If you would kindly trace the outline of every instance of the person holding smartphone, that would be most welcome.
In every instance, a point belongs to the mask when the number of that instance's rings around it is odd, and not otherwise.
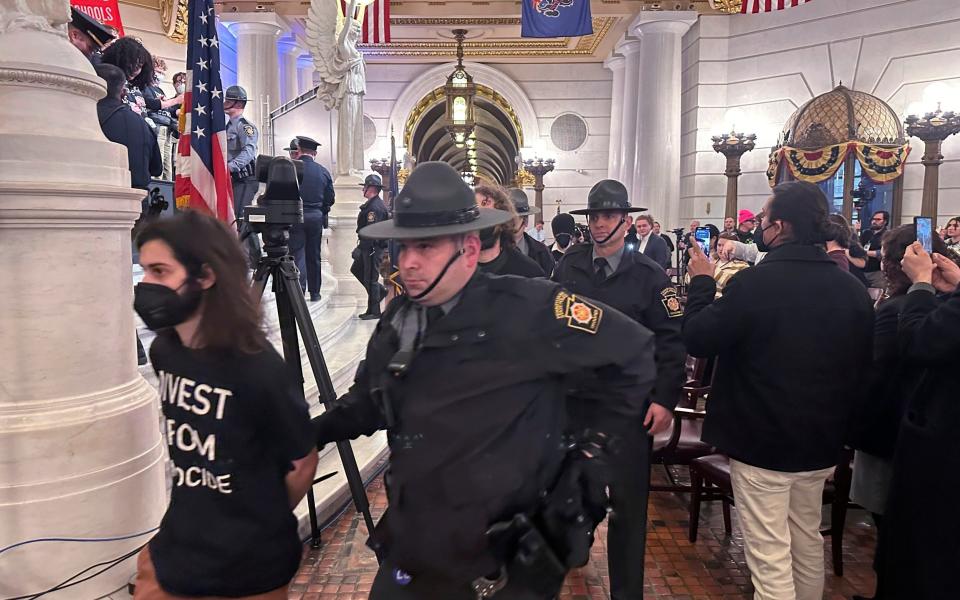
[[[907,247],[900,266],[911,282],[899,317],[898,340],[903,358],[924,370],[910,398],[898,434],[891,481],[879,551],[882,571],[886,577],[884,599],[939,600],[956,596],[955,574],[958,560],[957,539],[960,534],[960,523],[945,517],[955,506],[956,474],[960,468],[960,455],[956,438],[960,423],[960,404],[957,400],[956,373],[960,348],[960,266],[940,253],[928,254],[919,241]]]
[[[287,586],[299,566],[302,548],[293,511],[312,483],[318,458],[302,386],[266,338],[261,326],[259,299],[254,297],[247,281],[246,261],[235,234],[213,218],[189,210],[170,219],[154,221],[141,231],[137,240],[144,277],[135,289],[134,308],[148,327],[158,332],[149,354],[158,379],[164,431],[173,468],[171,501],[157,533],[138,556],[135,600],[172,600],[187,596],[246,598],[250,600],[279,600],[287,598]]]

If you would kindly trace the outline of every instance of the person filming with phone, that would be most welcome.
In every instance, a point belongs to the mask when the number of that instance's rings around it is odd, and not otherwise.
[[[259,305],[248,284],[246,262],[235,233],[211,217],[188,210],[172,218],[151,222],[140,232],[137,242],[145,278],[135,287],[134,308],[147,326],[158,333],[149,353],[158,378],[164,430],[173,467],[171,501],[156,534],[138,556],[135,600],[176,600],[186,596],[244,598],[250,600],[286,600],[288,584],[298,568],[303,549],[292,510],[305,495],[315,476],[317,454],[301,381],[294,378],[263,332]]]

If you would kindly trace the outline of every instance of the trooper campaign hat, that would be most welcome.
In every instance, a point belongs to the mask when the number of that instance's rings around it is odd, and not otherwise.
[[[509,191],[509,195],[514,205],[519,217],[540,213],[540,209],[535,206],[531,207],[529,201],[527,194],[523,190],[516,188],[511,188]]]
[[[224,100],[229,100],[241,102],[247,102],[248,99],[246,90],[240,86],[234,85],[227,88],[224,96]]]
[[[371,174],[367,175],[363,183],[359,184],[362,188],[371,187],[376,187],[382,190],[383,188],[382,179],[379,174]]]
[[[629,202],[627,190],[621,182],[609,179],[599,181],[590,191],[588,197],[588,205],[587,209],[571,210],[570,214],[587,215],[593,213],[607,211],[617,211],[630,213],[648,210],[642,207],[632,207]]]
[[[305,136],[297,136],[296,140],[298,148],[302,150],[306,150],[311,152],[315,152],[321,144],[315,140],[309,137]]]
[[[71,7],[71,18],[70,25],[74,27],[90,37],[99,48],[103,49],[106,44],[117,37],[116,35],[100,22],[74,7]]]
[[[473,191],[454,168],[443,162],[423,162],[414,169],[394,201],[393,219],[370,224],[359,231],[359,237],[369,239],[417,239],[451,235],[476,231],[504,223],[515,217],[511,212],[494,209],[478,208]]]
[[[299,150],[298,140],[299,139],[295,138],[290,142],[288,147],[283,148],[283,150],[289,152],[297,150]]]

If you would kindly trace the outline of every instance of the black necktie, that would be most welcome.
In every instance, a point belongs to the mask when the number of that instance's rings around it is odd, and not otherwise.
[[[593,280],[594,284],[598,285],[604,282],[607,278],[606,269],[608,262],[605,258],[600,257],[594,259],[595,272]]]

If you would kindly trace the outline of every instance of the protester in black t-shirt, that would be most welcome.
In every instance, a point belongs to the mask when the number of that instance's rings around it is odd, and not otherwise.
[[[159,332],[149,352],[159,382],[163,424],[173,469],[172,499],[156,535],[139,555],[136,600],[158,600],[182,596],[218,596],[278,600],[287,598],[287,586],[299,566],[302,548],[291,509],[303,498],[315,475],[317,456],[302,388],[260,329],[260,308],[246,281],[246,260],[234,234],[215,219],[190,211],[169,219],[155,221],[144,228],[137,239],[145,279],[136,287],[134,307],[148,327]]]

